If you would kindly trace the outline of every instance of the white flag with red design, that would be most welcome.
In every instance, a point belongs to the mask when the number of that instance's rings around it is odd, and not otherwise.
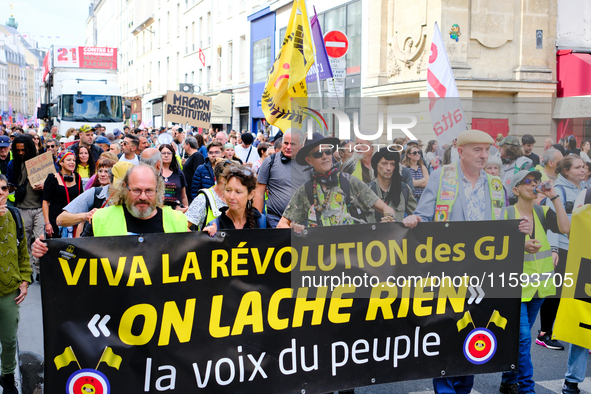
[[[429,100],[429,107],[432,124],[439,144],[444,145],[453,141],[460,132],[467,130],[467,126],[458,91],[451,67],[437,22],[435,22],[432,44],[427,77],[427,88]]]

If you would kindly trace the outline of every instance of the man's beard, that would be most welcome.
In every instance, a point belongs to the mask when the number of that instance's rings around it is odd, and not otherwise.
[[[131,215],[139,219],[144,219],[150,216],[156,208],[156,203],[153,203],[148,200],[142,200],[130,201],[130,196],[128,196],[126,200],[126,206],[127,210],[131,213]],[[141,203],[146,203],[150,206],[144,211],[139,210],[135,205]]]

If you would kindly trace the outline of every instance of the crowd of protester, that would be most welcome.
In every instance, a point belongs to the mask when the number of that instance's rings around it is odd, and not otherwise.
[[[569,246],[568,237],[573,207],[583,204],[585,191],[591,184],[590,142],[570,136],[557,144],[547,138],[539,157],[534,151],[535,139],[531,135],[491,137],[477,130],[466,131],[449,145],[441,146],[433,139],[424,148],[422,141],[401,138],[393,141],[394,149],[375,149],[371,142],[361,139],[342,141],[315,133],[308,139],[294,131],[275,135],[229,132],[214,130],[184,130],[180,127],[105,131],[100,125],[86,125],[60,136],[56,128],[0,130],[0,173],[0,186],[6,186],[0,201],[0,222],[8,206],[18,207],[23,219],[28,265],[20,262],[22,283],[30,283],[41,278],[38,260],[48,250],[43,238],[90,236],[96,237],[159,232],[206,231],[212,236],[220,229],[292,228],[297,232],[308,226],[324,226],[397,221],[411,228],[421,221],[436,221],[441,213],[441,183],[457,184],[456,199],[447,204],[447,220],[478,220],[521,219],[520,230],[526,234],[524,272],[531,274],[541,266],[548,272],[564,273]],[[500,389],[503,393],[533,392],[533,370],[529,347],[532,326],[540,310],[541,329],[534,342],[549,349],[564,350],[564,345],[551,337],[559,301],[560,289],[550,288],[535,294],[523,289],[518,372],[503,374]],[[46,152],[52,153],[56,171],[40,185],[30,185],[25,161]],[[588,359],[572,344],[563,393],[578,393],[577,385],[585,379],[576,372]],[[474,377],[434,379],[435,393],[470,392]],[[496,196],[491,189],[496,180],[502,182],[502,191]],[[539,193],[534,189],[545,180],[551,185]],[[3,362],[2,377],[10,375]],[[541,263],[534,267],[527,265],[532,259]]]

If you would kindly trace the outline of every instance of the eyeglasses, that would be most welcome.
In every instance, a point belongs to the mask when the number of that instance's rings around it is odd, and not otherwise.
[[[420,155],[420,152],[418,151],[413,151],[415,152],[411,152],[408,154],[413,155]]]
[[[47,147],[48,149],[52,149],[56,147],[56,145],[49,145],[48,143]]]
[[[7,192],[9,190],[9,186],[5,185],[6,186],[1,186],[0,188],[3,192]]]
[[[123,141],[122,140],[121,145],[129,145],[129,142],[125,141]]]
[[[161,151],[161,155],[165,156],[169,156],[173,154],[171,152],[167,152]]]
[[[317,159],[322,158],[325,153],[327,156],[331,156],[334,152],[334,149],[332,148],[329,149],[323,150],[323,151],[321,150],[310,154],[313,158]]]
[[[248,169],[244,169],[237,167],[235,167],[228,170],[232,173],[247,176],[251,176],[254,174]]]
[[[143,193],[148,197],[150,198],[156,195],[156,191],[152,189],[141,190],[143,189],[130,189],[128,186],[127,188],[133,197],[140,197],[142,194]]]
[[[540,182],[540,180],[528,178],[524,179],[518,184],[532,185],[530,184],[538,185]]]

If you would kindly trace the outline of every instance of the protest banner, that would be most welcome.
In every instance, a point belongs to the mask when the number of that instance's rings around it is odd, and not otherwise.
[[[28,178],[30,183],[33,187],[40,184],[43,184],[48,174],[56,173],[52,154],[51,152],[47,152],[26,161],[25,164],[27,170]]]
[[[166,99],[165,121],[170,122],[178,123],[183,125],[188,124],[195,127],[209,128],[211,117],[211,97],[196,95],[188,93],[172,91],[168,91]]]
[[[587,349],[591,348],[591,253],[587,244],[591,230],[591,205],[584,205],[573,212],[570,234],[569,250],[564,277],[564,285],[552,335],[552,339],[559,339],[582,347]]]
[[[96,392],[137,393],[158,391],[224,393],[232,392],[317,393],[395,381],[505,371],[517,364],[521,287],[500,283],[523,258],[524,236],[518,230],[518,221],[423,223],[412,231],[397,223],[307,229],[302,236],[293,236],[290,230],[245,230],[218,232],[213,239],[203,233],[153,234],[92,239],[87,238],[48,240],[49,252],[40,260],[45,279],[42,289],[45,347],[45,391],[73,393],[84,384]],[[326,278],[343,274],[353,278],[351,286],[333,283],[334,279],[318,284]],[[408,282],[388,281],[388,277],[408,277]],[[449,278],[449,283],[435,283],[434,278]]]

